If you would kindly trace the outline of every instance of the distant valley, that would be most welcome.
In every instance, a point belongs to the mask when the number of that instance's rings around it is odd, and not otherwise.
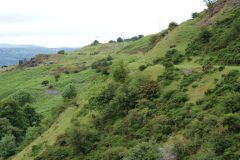
[[[20,45],[4,44],[0,44],[0,67],[4,65],[8,65],[6,66],[12,65],[16,63],[20,60],[27,59],[29,59],[37,54],[52,54],[56,53],[61,50],[69,51],[73,51],[80,48],[68,48],[64,47],[60,48],[48,48],[39,46],[31,45]]]

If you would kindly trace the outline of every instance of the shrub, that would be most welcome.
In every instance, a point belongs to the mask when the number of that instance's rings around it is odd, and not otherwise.
[[[91,45],[98,45],[99,43],[99,41],[98,40],[94,40]]]
[[[116,43],[116,41],[112,40],[111,40],[107,43]]]
[[[196,12],[194,12],[193,14],[192,12],[192,17],[193,19],[198,18],[200,14]]]
[[[139,89],[140,94],[140,98],[144,98],[151,99],[156,98],[158,97],[159,87],[158,82],[154,81],[150,81],[147,83]]]
[[[212,37],[212,33],[209,31],[205,29],[200,33],[200,40],[204,43],[208,43],[210,38]]]
[[[240,131],[240,119],[238,115],[233,114],[229,114],[225,116],[223,122],[223,126],[227,126],[229,131],[231,132],[235,132],[236,133]]]
[[[183,142],[177,141],[175,143],[174,141],[172,152],[176,157],[176,160],[182,160],[184,156],[186,153],[185,144],[184,146]]]
[[[7,135],[1,139],[0,142],[0,157],[4,157],[6,158],[12,155],[16,152],[17,146],[16,147],[15,137],[11,135]]]
[[[37,128],[35,127],[29,127],[26,132],[25,137],[25,141],[30,142],[34,140],[35,137],[36,139],[37,133]]]
[[[85,154],[89,152],[93,149],[94,143],[98,141],[98,134],[96,130],[92,129],[83,126],[79,128],[75,127],[71,129],[68,133],[68,134],[70,138],[70,144],[73,148],[76,153],[80,153],[81,152]]]
[[[18,102],[21,106],[23,106],[27,103],[31,103],[33,102],[33,98],[31,94],[29,92],[22,90],[20,90],[16,92],[9,97],[12,98]]]
[[[64,100],[65,101],[69,99],[72,99],[76,97],[77,95],[77,91],[75,87],[76,86],[74,86],[71,84],[70,84],[66,86],[62,94],[62,96]]]
[[[118,43],[123,42],[123,40],[120,36],[117,40]]]
[[[240,94],[238,93],[239,94],[232,95],[228,97],[226,97],[226,101],[225,99],[224,103],[225,110],[228,114],[229,112],[234,113],[240,111]]]
[[[49,82],[48,80],[44,80],[42,83],[42,85],[46,86],[50,83]]]
[[[178,26],[179,25],[175,22],[171,22],[168,27],[169,30],[172,30]]]
[[[65,51],[64,50],[60,50],[60,52],[59,50],[57,54],[65,54]]]
[[[112,148],[111,148],[105,151],[103,155],[104,156],[103,159],[108,160],[119,160],[123,158],[125,155],[126,157],[126,155],[128,151],[126,148],[122,147],[114,147]]]
[[[60,76],[59,74],[58,74],[54,76],[56,82],[59,80]]]
[[[124,160],[157,160],[162,158],[162,156],[158,147],[156,143],[152,142],[145,142],[141,143],[130,149],[128,156],[125,157]]]
[[[25,130],[28,126],[28,119],[27,119],[22,107],[17,103],[18,102],[12,99],[6,99],[8,100],[3,100],[0,104],[0,118],[7,118],[13,126],[18,128],[23,129]]]
[[[124,62],[122,61],[121,60],[114,70],[113,77],[116,82],[121,82],[121,83],[125,82],[126,78],[127,80],[127,76],[128,72],[127,69],[124,65]]]
[[[145,65],[141,65],[140,67],[139,65],[139,70],[142,71],[146,69],[148,67]]]

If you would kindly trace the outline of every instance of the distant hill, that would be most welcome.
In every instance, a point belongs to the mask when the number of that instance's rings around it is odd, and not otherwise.
[[[60,50],[71,51],[73,51],[80,48],[63,48],[65,47],[59,48],[47,48],[39,46],[31,45],[20,45],[4,44],[0,44],[0,58],[1,56],[0,62],[0,66],[7,65],[7,66],[12,65],[18,62],[18,60],[20,60],[25,59],[23,58],[29,59],[37,54],[52,54],[56,53]]]

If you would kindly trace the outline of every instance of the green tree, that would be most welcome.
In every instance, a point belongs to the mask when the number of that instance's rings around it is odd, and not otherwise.
[[[23,106],[27,103],[31,103],[33,102],[33,98],[31,94],[29,92],[22,90],[20,90],[16,92],[9,97],[12,98],[17,101],[20,105],[21,106]]]
[[[47,86],[49,83],[49,81],[48,80],[44,80],[42,83],[43,86]]]
[[[86,154],[87,153],[92,150],[92,148],[94,144],[98,139],[98,135],[96,130],[88,128],[89,127],[80,127],[80,128],[75,127],[69,131],[70,143],[74,149],[75,152],[77,153],[81,152]]]
[[[160,160],[162,156],[160,151],[157,145],[153,142],[145,142],[141,143],[137,145],[131,149],[130,148],[129,155],[123,159],[126,160]]]
[[[56,82],[59,81],[60,75],[58,74],[57,73],[54,77]]]
[[[25,115],[28,120],[30,126],[38,126],[40,122],[41,118],[41,116],[36,112],[34,107],[30,104],[26,104],[24,107],[24,111]]]
[[[95,45],[99,44],[99,41],[98,40],[94,40],[91,45]]]
[[[118,43],[123,42],[123,40],[120,36],[117,40]]]
[[[1,139],[0,142],[0,157],[2,157],[6,158],[12,155],[16,152],[17,146],[16,147],[15,137],[11,135],[7,135]]]
[[[67,101],[68,99],[72,99],[76,97],[77,95],[77,91],[74,85],[70,84],[66,86],[62,94],[63,99],[65,100],[63,101]]]
[[[23,107],[20,107],[16,100],[12,99],[6,99],[8,100],[3,100],[0,104],[0,118],[7,118],[13,126],[18,128],[23,129],[25,130],[28,126],[28,119],[27,119],[25,114],[22,108]]]
[[[125,82],[125,81],[127,78],[128,71],[126,67],[125,66],[123,61],[120,61],[116,68],[115,69],[113,75],[114,80],[117,82],[123,82],[121,83]]]
[[[65,51],[64,50],[60,50],[60,52],[59,50],[57,54],[65,54]]]

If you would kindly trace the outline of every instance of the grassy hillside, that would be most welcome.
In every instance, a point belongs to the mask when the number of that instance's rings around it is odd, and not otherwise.
[[[199,160],[216,159],[240,159],[239,151],[240,111],[239,103],[240,69],[238,61],[239,53],[239,33],[238,27],[240,23],[239,18],[240,8],[237,0],[219,0],[214,6],[213,11],[207,10],[200,13],[196,17],[177,26],[173,24],[167,29],[157,34],[147,36],[136,41],[91,45],[76,51],[63,54],[51,55],[47,58],[43,55],[38,56],[35,60],[42,60],[41,64],[36,67],[20,66],[15,65],[11,68],[5,68],[0,71],[0,98],[2,102],[0,106],[10,97],[19,90],[27,91],[33,98],[32,105],[42,117],[39,125],[35,125],[31,133],[28,128],[17,143],[16,154],[8,158],[14,160],[23,160],[92,159],[123,160],[144,159],[195,159]],[[65,93],[70,90],[73,94],[76,88],[76,95],[64,100]],[[45,86],[42,81],[49,81]],[[69,83],[74,89],[69,89]]]

